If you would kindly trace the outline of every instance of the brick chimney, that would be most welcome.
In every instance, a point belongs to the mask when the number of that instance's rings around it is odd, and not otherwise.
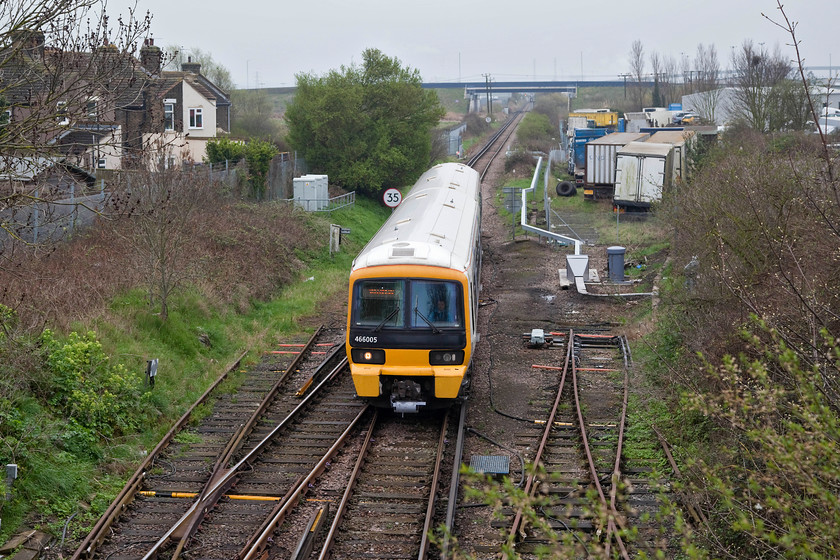
[[[192,63],[191,57],[188,57],[188,61],[186,63],[182,63],[182,72],[188,72],[194,74],[200,74],[201,64],[196,62],[197,63]]]
[[[34,29],[21,29],[10,32],[12,45],[32,59],[37,60],[43,60],[45,49],[45,35],[42,31]]]
[[[140,50],[140,61],[142,66],[152,75],[159,75],[161,69],[162,53],[160,47],[154,46],[154,38],[146,38]]]

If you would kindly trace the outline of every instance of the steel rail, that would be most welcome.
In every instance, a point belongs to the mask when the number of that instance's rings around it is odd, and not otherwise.
[[[629,560],[629,556],[620,536],[615,530],[615,520],[617,513],[615,509],[611,507],[607,500],[600,482],[586,431],[586,425],[583,417],[578,390],[576,367],[575,360],[572,360],[571,373],[572,371],[573,392],[575,404],[583,446],[586,455],[591,477],[598,493],[602,504],[605,508],[609,508],[607,526],[607,536],[613,536],[618,544],[623,560]],[[611,540],[607,538],[605,555],[609,558],[609,552]],[[570,345],[573,345],[574,340],[570,335]]]
[[[198,497],[198,501],[205,501],[217,481],[223,476],[225,467],[241,449],[246,437],[252,433],[254,427],[275,398],[281,386],[296,369],[314,347],[316,341],[325,328],[321,325],[305,344],[291,363],[266,394],[260,404],[251,415],[247,421],[240,426],[230,439],[225,448],[214,464],[211,475]],[[197,512],[176,535],[180,537],[172,556],[172,560],[178,560],[189,540],[195,533],[204,517],[203,512]],[[318,367],[318,371],[334,357],[335,352],[331,352]]]
[[[370,408],[370,405],[365,405],[315,466],[295,487],[281,502],[277,504],[261,525],[248,540],[246,544],[237,556],[236,560],[253,560],[262,552],[272,533],[283,521],[288,513],[298,502],[308,489],[309,485],[324,472],[327,464],[348,439],[359,421]]]
[[[166,531],[147,553],[143,556],[142,560],[152,560],[168,541],[181,530],[194,514],[202,507],[205,513],[233,483],[241,468],[261,453],[279,431],[289,424],[309,403],[314,397],[319,394],[319,390],[329,383],[347,364],[346,355],[341,361],[318,385],[312,392],[279,423],[248,453],[233,466],[225,471],[221,478],[207,491],[205,499],[196,501],[170,529]]]
[[[694,499],[681,492],[683,505],[689,512],[697,525],[709,525],[708,519],[700,508],[693,503]],[[670,446],[664,437],[656,427],[652,425],[652,429],[657,437],[669,463],[673,472],[678,478],[682,479],[682,474],[671,452]]]
[[[481,181],[488,171],[492,162],[499,153],[504,145],[504,141],[508,140],[515,130],[518,123],[524,117],[524,111],[521,110],[516,113],[512,119],[508,119],[504,124],[490,139],[478,153],[468,160],[467,165],[474,168],[478,163],[482,157],[490,151],[492,147],[497,146],[496,150],[483,170],[479,171]]]
[[[90,558],[106,537],[109,530],[122,512],[134,498],[146,476],[146,472],[160,454],[171,442],[176,434],[180,432],[190,419],[192,414],[198,406],[204,403],[214,391],[241,362],[248,350],[242,352],[191,406],[172,427],[141,464],[129,480],[73,555],[70,560],[79,560],[83,558]]]
[[[430,484],[430,492],[425,517],[424,527],[423,527],[418,560],[425,560],[427,556],[429,545],[429,539],[436,501],[437,489],[439,483],[441,467],[446,441],[446,437],[448,426],[449,415],[447,413],[444,417],[437,448],[437,454],[431,483]]]
[[[622,336],[616,338],[622,353],[624,368],[622,408],[619,424],[619,434],[615,461],[613,471],[611,478],[610,499],[610,509],[615,515],[615,522],[617,523],[619,518],[617,514],[617,492],[621,477],[620,461],[622,456],[623,444],[625,434],[626,418],[629,394],[629,359],[626,339]],[[616,528],[613,526],[608,531],[606,538],[608,543],[612,535],[618,537]],[[609,552],[609,544],[606,551]]]
[[[533,461],[534,466],[540,464],[543,454],[548,442],[551,430],[552,430],[562,396],[570,363],[574,363],[571,359],[572,349],[573,331],[569,331],[566,355],[565,359],[559,387],[557,391],[556,397],[546,422],[542,437]],[[511,526],[508,536],[508,545],[513,546],[522,521],[524,506],[520,506],[518,509]],[[528,475],[524,489],[525,495],[532,496],[536,489],[534,482],[537,474],[535,471]]]
[[[343,517],[346,511],[356,486],[372,441],[372,437],[378,421],[378,410],[374,409],[374,414],[368,429],[346,488],[341,500],[338,506],[330,528],[321,551],[317,560],[324,560],[328,559]]]
[[[445,533],[451,536],[453,527],[455,511],[457,506],[460,480],[460,466],[463,456],[463,452],[465,436],[465,427],[467,407],[467,399],[464,399],[461,404],[456,442],[454,453],[452,473],[450,483],[450,489],[448,497],[446,516],[444,526]],[[441,547],[441,560],[448,558],[449,548],[449,540],[445,539]]]

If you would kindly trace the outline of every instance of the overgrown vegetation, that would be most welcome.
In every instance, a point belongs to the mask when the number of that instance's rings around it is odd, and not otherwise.
[[[76,514],[70,533],[81,533],[98,518],[126,477],[172,423],[243,349],[251,349],[256,357],[280,336],[310,327],[303,319],[317,310],[321,299],[345,291],[350,261],[387,215],[378,204],[359,199],[354,208],[334,212],[330,218],[300,212],[287,205],[247,203],[227,196],[216,186],[203,186],[201,203],[184,221],[184,229],[179,234],[189,250],[178,254],[178,266],[189,272],[170,297],[165,321],[144,288],[149,271],[128,239],[139,224],[137,214],[128,211],[115,221],[102,222],[69,242],[52,247],[24,249],[15,254],[14,266],[0,271],[4,287],[0,352],[0,461],[20,466],[11,501],[0,501],[3,522],[0,542],[9,537],[22,522],[60,532],[68,516]],[[351,230],[340,253],[330,256],[327,247],[329,223],[339,223]],[[154,390],[144,381],[145,360],[158,357],[160,366]]]
[[[769,118],[755,121],[753,129],[740,128],[723,138],[719,146],[708,153],[691,182],[667,196],[662,208],[674,231],[672,250],[674,280],[665,285],[657,332],[650,336],[649,346],[657,349],[657,360],[667,356],[673,367],[658,372],[660,382],[669,389],[680,386],[682,398],[698,416],[694,423],[673,423],[670,434],[708,521],[697,533],[705,556],[743,558],[837,558],[837,487],[840,476],[838,421],[840,417],[840,371],[837,352],[840,345],[840,268],[840,188],[837,152],[820,136],[792,132],[761,135]],[[795,29],[780,6],[781,24],[797,44]],[[803,74],[799,90],[802,95],[810,85]]]

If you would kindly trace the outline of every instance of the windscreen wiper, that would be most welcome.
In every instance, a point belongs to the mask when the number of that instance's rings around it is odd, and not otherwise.
[[[390,313],[374,328],[372,332],[377,332],[382,329],[383,326],[390,320],[395,317],[400,310],[400,306],[396,306]]]
[[[414,312],[422,318],[432,329],[435,334],[438,334],[442,331],[433,324],[423,313],[419,311],[419,307],[415,304]]]

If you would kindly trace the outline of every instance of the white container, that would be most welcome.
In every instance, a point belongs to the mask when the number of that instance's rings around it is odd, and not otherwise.
[[[585,146],[586,156],[585,179],[585,185],[613,185],[615,181],[616,165],[616,153],[618,149],[634,141],[645,141],[650,135],[646,133],[616,132],[588,142]]]
[[[632,142],[617,150],[616,175],[614,201],[617,206],[648,208],[651,204],[661,200],[663,191],[671,186],[672,176],[672,164],[673,146],[669,144],[660,144],[649,142]]]
[[[687,153],[696,140],[696,135],[694,131],[686,131],[659,131],[650,136],[646,141],[654,143],[667,144],[674,146],[674,152],[672,158],[672,177],[674,181],[686,179],[688,175],[688,170]]]
[[[321,210],[327,207],[329,203],[328,184],[328,175],[305,175],[293,179],[293,195],[295,204],[307,211],[316,211]]]

